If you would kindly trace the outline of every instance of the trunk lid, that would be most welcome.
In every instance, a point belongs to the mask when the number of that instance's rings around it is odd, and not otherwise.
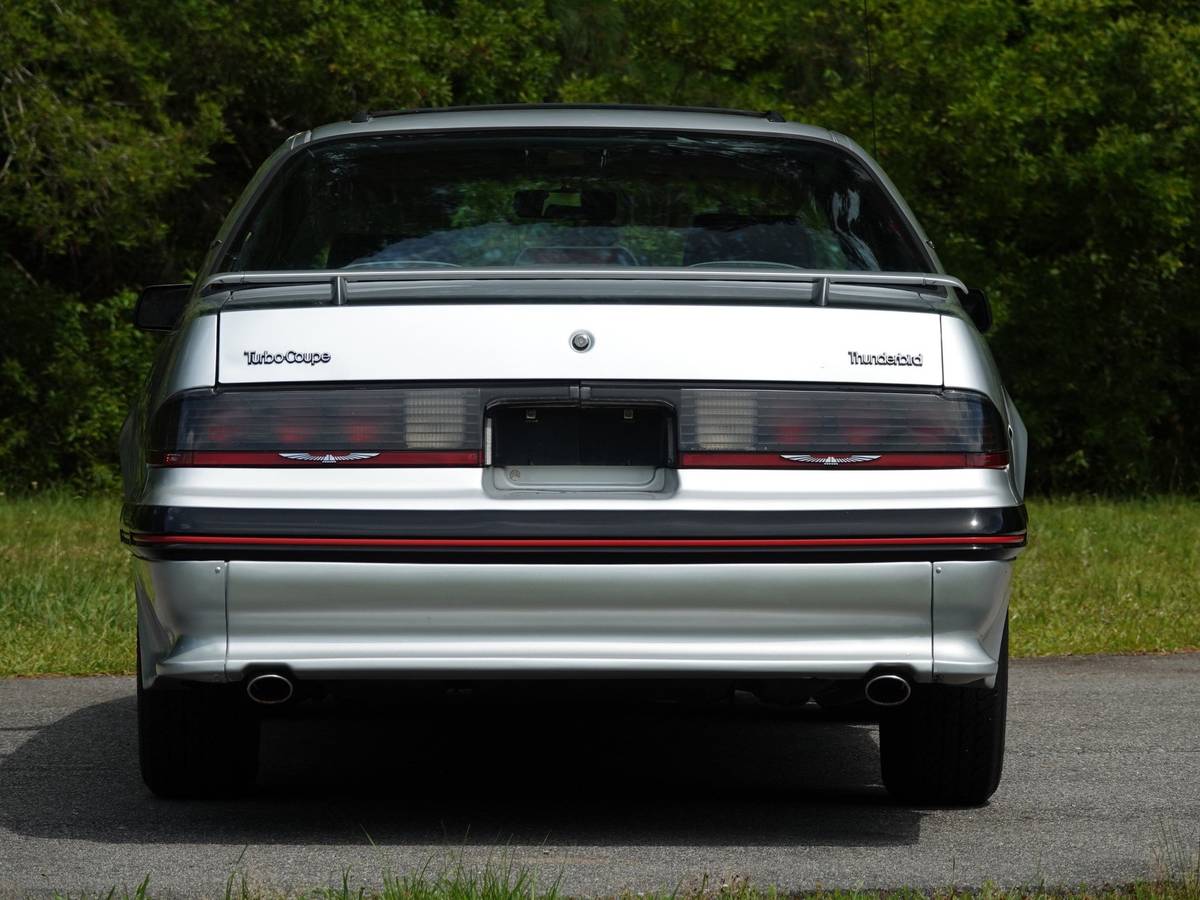
[[[218,382],[225,384],[324,382],[520,380],[601,380],[791,382],[941,386],[942,380],[940,317],[929,308],[849,308],[840,306],[649,303],[409,302],[397,303],[237,307],[227,303],[219,318]],[[587,335],[586,350],[576,349],[571,340],[580,333]]]

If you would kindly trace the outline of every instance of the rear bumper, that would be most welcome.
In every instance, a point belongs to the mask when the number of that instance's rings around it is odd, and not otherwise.
[[[883,666],[903,669],[918,681],[970,682],[994,677],[1006,611],[1012,562],[1025,541],[1026,515],[1002,471],[887,472],[827,471],[679,471],[676,485],[662,495],[548,496],[498,500],[482,491],[480,469],[345,471],[332,467],[320,470],[156,470],[140,503],[126,507],[123,526],[135,557],[145,678],[237,681],[255,666],[289,667],[299,678],[666,677],[803,677],[857,679]]]
[[[836,562],[755,561],[747,562],[553,562],[326,561],[283,559],[147,559],[135,559],[143,669],[148,687],[159,679],[237,681],[252,667],[285,667],[304,679],[411,677],[781,676],[856,679],[882,667],[902,669],[918,681],[968,682],[994,679],[1008,600],[1011,562],[1003,559]]]

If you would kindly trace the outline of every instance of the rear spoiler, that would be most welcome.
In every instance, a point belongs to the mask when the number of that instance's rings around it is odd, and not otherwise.
[[[825,306],[830,285],[894,286],[941,289],[952,288],[964,294],[968,291],[962,280],[942,274],[850,271],[723,269],[712,267],[523,267],[429,268],[297,271],[292,270],[222,273],[209,277],[201,287],[200,293],[231,286],[332,284],[335,303],[344,303],[346,284],[353,282],[389,282],[491,280],[571,280],[586,279],[632,281],[731,281],[812,284],[813,303]]]

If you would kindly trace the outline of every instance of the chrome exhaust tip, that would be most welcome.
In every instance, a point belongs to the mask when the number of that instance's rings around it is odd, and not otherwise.
[[[865,689],[866,698],[874,705],[885,707],[894,707],[905,703],[911,695],[912,689],[908,680],[901,676],[893,674],[885,674],[872,677],[866,682]]]
[[[293,696],[294,688],[290,679],[282,675],[271,673],[257,675],[248,681],[246,688],[246,692],[250,699],[257,703],[265,705],[273,705],[285,703]]]

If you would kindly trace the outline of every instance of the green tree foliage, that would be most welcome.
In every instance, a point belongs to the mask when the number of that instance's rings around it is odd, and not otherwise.
[[[990,291],[999,315],[992,343],[1035,441],[1032,476],[1035,488],[1119,492],[1199,488],[1200,398],[1197,242],[1200,238],[1200,6],[1150,0],[874,0],[830,3],[813,0],[355,0],[119,2],[113,0],[8,0],[0,13],[0,484],[60,479],[99,484],[109,477],[122,410],[146,366],[150,344],[125,324],[131,287],[187,275],[255,166],[287,135],[362,108],[551,100],[723,105],[770,109],[845,132],[873,148],[935,239],[948,270]]]
[[[150,360],[151,342],[130,327],[131,287],[189,276],[233,201],[262,160],[288,135],[323,121],[347,117],[355,109],[542,98],[550,94],[556,59],[553,24],[534,0],[463,0],[441,3],[388,0],[270,2],[63,0],[12,0],[0,5],[0,386],[0,486],[17,489],[54,480],[99,487],[114,478],[116,434]]]
[[[1182,364],[1199,350],[1200,234],[1200,9],[1194,5],[1117,2],[1113,0],[1047,0],[1022,5],[993,0],[965,5],[911,0],[879,11],[873,20],[878,155],[921,215],[949,270],[991,291],[1001,322],[992,342],[1011,390],[1019,398],[1035,443],[1035,477],[1042,488],[1095,488],[1114,491],[1197,486],[1200,472],[1189,449],[1200,439],[1200,380]],[[868,141],[872,132],[863,95],[866,72],[842,82],[810,108],[812,116]]]

